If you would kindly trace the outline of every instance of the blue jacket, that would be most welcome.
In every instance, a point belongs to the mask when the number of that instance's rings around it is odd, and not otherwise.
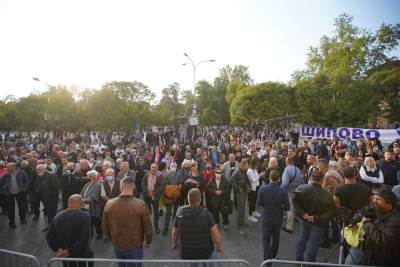
[[[21,190],[22,191],[26,191],[28,187],[29,179],[25,172],[23,171],[17,171],[16,174],[16,179],[17,183]],[[6,194],[9,194],[9,189],[11,182],[11,176],[8,172],[7,174],[3,176],[2,181],[1,187],[3,188]]]
[[[276,183],[269,183],[271,184],[261,186],[258,195],[257,201],[257,205],[262,206],[262,214],[263,224],[275,225],[276,224],[282,224],[283,212],[290,209],[290,205],[287,190],[283,189]]]
[[[288,193],[294,193],[294,192],[298,186],[302,184],[303,180],[302,174],[299,168],[298,168],[294,165],[288,165],[284,170],[283,174],[282,175],[282,182],[281,186],[282,188],[287,190]]]

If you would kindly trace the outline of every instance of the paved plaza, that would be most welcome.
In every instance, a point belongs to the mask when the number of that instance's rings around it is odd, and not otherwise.
[[[20,226],[17,218],[17,228],[13,230],[8,229],[8,220],[6,216],[0,216],[0,248],[6,249],[29,254],[36,256],[43,265],[46,261],[55,256],[46,244],[45,233],[40,232],[45,226],[45,218],[42,212],[39,221],[32,221],[31,216],[28,216],[28,223]],[[260,222],[248,225],[248,235],[244,237],[240,236],[236,229],[235,212],[231,217],[231,222],[230,229],[226,231],[221,230],[223,245],[223,253],[216,253],[216,259],[243,259],[249,262],[253,266],[259,266],[263,260],[261,227]],[[171,247],[171,239],[170,234],[166,236],[154,234],[154,238],[150,248],[145,250],[144,259],[179,259],[178,251],[174,251]],[[295,246],[297,239],[298,231],[298,223],[295,223],[295,229],[293,234],[289,234],[281,230],[280,247],[278,255],[278,259],[295,260]],[[92,247],[95,257],[100,258],[114,258],[112,246],[110,241],[105,239],[99,241],[92,237]],[[321,248],[319,252],[318,259],[320,261],[324,260],[328,254],[330,250]],[[335,253],[329,262],[337,262],[338,253]],[[160,217],[160,226],[163,225],[164,216]]]

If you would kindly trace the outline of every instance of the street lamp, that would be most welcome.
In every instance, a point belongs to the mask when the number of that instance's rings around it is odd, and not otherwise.
[[[191,64],[193,69],[193,106],[192,115],[195,116],[196,114],[195,93],[196,95],[196,70],[198,66],[199,65],[203,63],[210,62],[215,62],[215,59],[205,60],[200,61],[196,63],[194,63],[194,62],[190,56],[186,53],[184,53],[184,56],[188,58],[190,61],[190,63],[183,63],[184,66],[187,65]]]
[[[53,86],[46,82],[41,80],[37,77],[35,77],[31,78],[35,81],[39,82],[47,86],[49,90],[52,86],[53,88]],[[46,113],[45,111],[44,116],[45,121],[47,121],[48,117],[47,111]],[[47,104],[49,104],[49,97],[47,94]]]
[[[41,80],[37,77],[35,77],[31,78],[35,81],[45,84],[46,86],[50,88],[53,87],[53,86],[46,82]]]

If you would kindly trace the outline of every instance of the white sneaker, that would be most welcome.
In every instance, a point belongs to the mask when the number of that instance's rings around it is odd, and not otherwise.
[[[253,217],[259,218],[260,216],[261,218],[261,214],[256,211],[253,212]]]
[[[252,216],[249,216],[248,219],[249,222],[256,223],[258,222],[258,220]]]

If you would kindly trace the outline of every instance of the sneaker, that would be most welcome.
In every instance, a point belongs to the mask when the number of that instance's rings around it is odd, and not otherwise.
[[[224,225],[223,227],[224,231],[226,231],[230,228],[229,227],[228,225]]]
[[[257,218],[261,217],[261,214],[256,211],[253,212],[253,217],[257,217]]]
[[[243,230],[239,230],[239,234],[244,236],[247,235],[247,232]]]
[[[257,223],[258,221],[255,217],[251,216],[249,216],[248,221],[253,223]]]

